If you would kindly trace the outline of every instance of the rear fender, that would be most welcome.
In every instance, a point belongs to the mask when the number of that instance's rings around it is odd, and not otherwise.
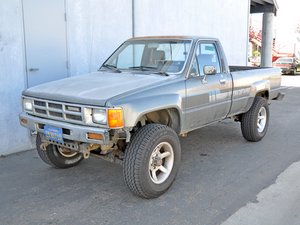
[[[246,107],[246,111],[248,111],[251,107],[254,101],[254,98],[260,93],[265,93],[263,92],[269,93],[270,91],[270,81],[268,80],[260,80],[262,81],[258,81],[252,84],[250,90],[250,96]],[[268,96],[267,94],[266,96]]]

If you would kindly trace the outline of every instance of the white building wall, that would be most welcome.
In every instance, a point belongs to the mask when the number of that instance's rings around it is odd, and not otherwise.
[[[70,75],[77,75],[97,70],[105,59],[109,57],[113,50],[117,48],[122,42],[131,37],[132,33],[132,19],[131,0],[91,0],[87,1],[81,0],[67,0],[67,26],[70,67]]]
[[[222,42],[230,64],[246,65],[248,29],[248,0],[223,0],[191,0],[187,1],[175,0],[135,0],[135,11],[134,32],[136,36],[145,35],[197,35],[218,37]],[[69,63],[69,75],[76,75],[98,70],[101,64],[111,53],[115,48],[132,35],[132,0],[66,0],[68,53]],[[0,131],[0,155],[29,149],[34,147],[28,131],[19,125],[18,115],[21,111],[20,97],[22,92],[26,87],[24,35],[22,16],[22,0],[0,0]]]
[[[137,36],[144,35],[186,35],[209,36],[219,38],[224,48],[228,61],[229,65],[246,65],[247,61],[248,29],[249,1],[247,0],[228,0],[224,1],[216,0],[196,0],[190,1],[174,0],[170,1],[154,0],[147,0],[139,1],[135,0],[135,33]]]
[[[0,0],[0,155],[4,155],[10,153],[28,149],[33,147],[29,138],[29,132],[19,125],[18,115],[21,111],[21,93],[25,86],[25,75],[24,52],[23,40],[22,9],[20,0]]]

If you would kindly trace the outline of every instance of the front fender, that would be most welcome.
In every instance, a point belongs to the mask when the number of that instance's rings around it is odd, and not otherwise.
[[[180,120],[180,124],[182,124],[182,100],[179,94],[165,94],[163,95],[149,96],[145,97],[137,98],[130,100],[123,104],[118,105],[123,108],[124,115],[124,119],[125,127],[130,128],[134,127],[142,117],[144,115],[150,112],[156,111],[164,109],[169,109],[173,108],[177,110],[179,114]]]

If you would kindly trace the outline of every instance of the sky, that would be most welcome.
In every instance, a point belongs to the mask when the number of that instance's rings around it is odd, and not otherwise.
[[[300,33],[296,34],[297,23],[300,25],[300,0],[276,0],[279,7],[277,14],[274,21],[274,30],[273,35],[276,39],[276,48],[281,52],[294,52],[294,47],[296,50],[296,54],[300,57]],[[252,14],[252,25],[261,29],[262,14]]]

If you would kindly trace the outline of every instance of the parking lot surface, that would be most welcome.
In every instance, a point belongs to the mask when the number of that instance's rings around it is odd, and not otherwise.
[[[126,187],[123,182],[121,166],[93,158],[83,161],[79,166],[66,170],[53,169],[42,162],[35,151],[28,151],[0,158],[0,224],[32,225],[51,224],[111,224],[115,225],[136,224],[199,224],[207,225],[220,224],[240,209],[251,203],[256,203],[261,200],[257,196],[262,190],[266,189],[276,181],[277,177],[295,162],[300,161],[300,76],[285,76],[283,82],[285,86],[286,98],[282,101],[272,101],[270,108],[270,125],[267,135],[261,142],[251,143],[244,140],[240,130],[240,124],[229,120],[189,133],[188,137],[181,139],[182,153],[182,164],[176,180],[170,190],[158,199],[146,200],[133,196]]]

